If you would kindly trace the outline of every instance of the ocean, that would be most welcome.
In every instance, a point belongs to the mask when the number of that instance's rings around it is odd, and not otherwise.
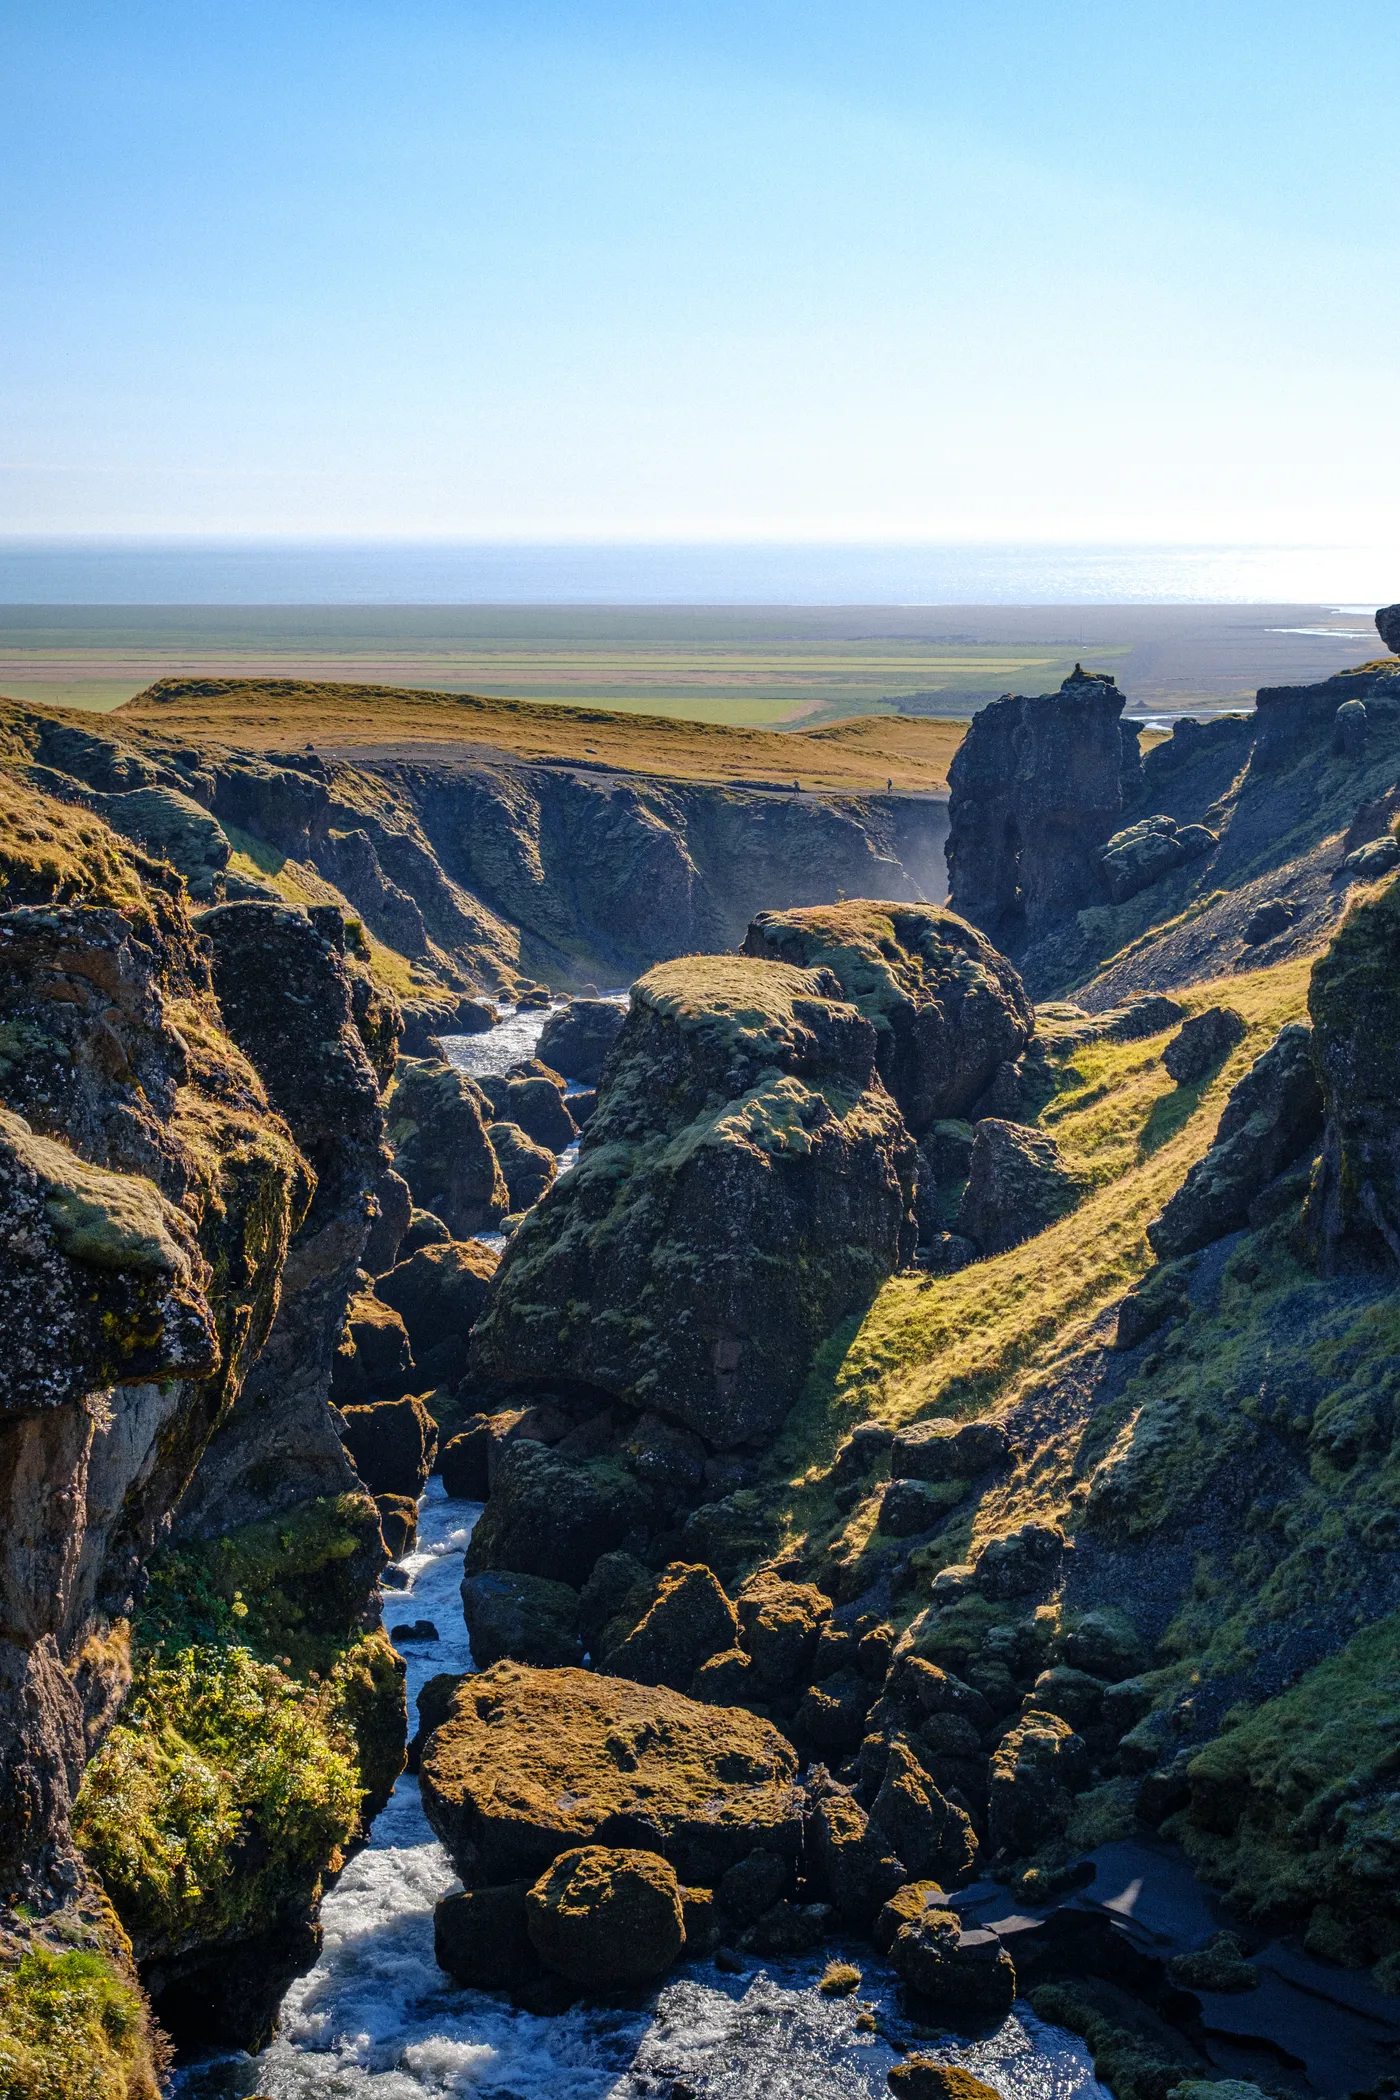
[[[1400,559],[1378,547],[1161,546],[721,544],[310,544],[119,541],[32,541],[0,539],[0,603],[26,605],[893,605],[897,606],[1311,604],[1374,606],[1400,596]]]

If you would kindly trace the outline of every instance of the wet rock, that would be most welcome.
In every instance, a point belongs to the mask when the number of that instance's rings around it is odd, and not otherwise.
[[[438,1629],[433,1620],[419,1619],[413,1622],[406,1622],[393,1625],[390,1629],[390,1639],[396,1643],[427,1643],[436,1642],[441,1638]]]
[[[998,1602],[1030,1594],[1041,1585],[1056,1565],[1065,1549],[1065,1536],[1058,1526],[1032,1520],[984,1547],[976,1563],[975,1586],[985,1596]]]
[[[751,1659],[756,1683],[769,1692],[785,1691],[807,1682],[821,1629],[831,1616],[831,1601],[812,1585],[792,1583],[765,1571],[747,1581],[736,1598],[737,1615],[742,1628],[741,1645]]]
[[[542,1668],[573,1666],[581,1660],[581,1648],[576,1629],[578,1593],[565,1584],[528,1575],[500,1571],[465,1576],[461,1586],[463,1609],[475,1667],[481,1671],[504,1658]]]
[[[808,1827],[808,1840],[812,1861],[842,1921],[851,1930],[866,1930],[887,1902],[909,1878],[909,1871],[880,1829],[872,1829],[866,1813],[852,1795],[834,1790],[816,1803]]]
[[[442,1898],[434,1909],[434,1951],[437,1964],[463,1987],[481,1990],[511,1990],[534,1979],[541,1964],[528,1932],[528,1882],[520,1881],[503,1886],[461,1892]]]
[[[345,1441],[360,1477],[373,1494],[419,1497],[428,1478],[436,1451],[437,1428],[420,1397],[410,1396],[394,1401],[385,1401],[344,1409]]]
[[[596,1991],[629,1988],[654,1980],[679,1957],[685,1938],[681,1891],[674,1868],[653,1852],[593,1845],[570,1851],[557,1858],[530,1890],[527,1900],[529,1939],[546,1965],[585,1989]]]
[[[956,1912],[931,1907],[898,1929],[888,1952],[892,1964],[914,1998],[956,2028],[966,2032],[1000,2020],[1010,2011],[1017,1992],[1014,1965],[994,1933],[981,1930],[962,1931]]]
[[[903,1862],[912,1878],[936,1877],[946,1882],[955,1881],[973,1864],[978,1846],[968,1815],[948,1802],[931,1780],[905,1740],[897,1738],[890,1744],[884,1775],[870,1813],[871,1825]]]
[[[977,1123],[968,1182],[959,1206],[956,1224],[959,1235],[972,1239],[986,1256],[1003,1252],[1037,1233],[1072,1209],[1082,1193],[1078,1180],[1061,1163],[1055,1141],[1046,1134],[992,1117]]]
[[[1159,814],[1142,820],[1114,834],[1103,848],[1100,863],[1111,901],[1117,904],[1155,884],[1177,868],[1212,851],[1219,842],[1217,834],[1199,823],[1179,827],[1171,817]]]
[[[1312,1054],[1312,1031],[1303,1023],[1291,1023],[1232,1088],[1210,1149],[1193,1167],[1158,1219],[1146,1228],[1149,1241],[1160,1260],[1173,1260],[1195,1251],[1246,1223],[1249,1207],[1274,1178],[1322,1134],[1323,1099]]]
[[[535,1671],[513,1663],[502,1663],[462,1682],[446,1718],[424,1748],[421,1766],[425,1812],[468,1887],[540,1874],[561,1852],[585,1843],[625,1843],[663,1851],[687,1886],[716,1887],[726,1870],[759,1846],[795,1859],[801,1837],[794,1750],[770,1724],[742,1711],[699,1704],[674,1692],[577,1670]]]
[[[377,1211],[361,1259],[363,1268],[372,1276],[378,1277],[390,1270],[399,1259],[399,1251],[412,1219],[412,1197],[406,1181],[392,1169],[384,1168],[376,1180],[373,1193]]]
[[[875,1026],[877,1070],[916,1136],[942,1120],[961,1116],[982,1095],[1000,1066],[1017,1060],[1033,1033],[1034,1015],[1014,967],[974,928],[950,912],[928,905],[898,905],[857,900],[835,905],[759,914],[748,931],[743,953],[771,957],[805,970],[829,968],[845,995]]]
[[[1243,1016],[1230,1007],[1210,1007],[1188,1020],[1168,1044],[1163,1054],[1163,1063],[1168,1075],[1180,1085],[1194,1084],[1202,1080],[1219,1065],[1247,1033]]]
[[[427,1377],[449,1378],[465,1357],[468,1335],[484,1307],[500,1259],[496,1252],[475,1239],[461,1242],[449,1241],[422,1247],[377,1282],[375,1295],[399,1314],[407,1331],[416,1363]]]
[[[1134,735],[1119,724],[1124,700],[1110,677],[1084,673],[1078,665],[1056,694],[1033,697],[1009,695],[977,711],[950,768],[948,860],[951,908],[981,928],[1011,955],[1055,921],[1108,898],[1101,853],[1129,809],[1142,773]]]
[[[460,1432],[449,1441],[441,1452],[439,1466],[445,1491],[449,1497],[484,1502],[489,1491],[488,1460],[490,1445],[489,1417],[479,1416],[470,1419]]]
[[[405,1494],[381,1494],[374,1498],[379,1515],[380,1527],[386,1550],[394,1561],[402,1559],[414,1546],[417,1530],[417,1504],[414,1498]]]
[[[715,1890],[716,1901],[726,1916],[741,1927],[751,1925],[787,1895],[791,1887],[793,1868],[790,1858],[762,1848],[756,1848],[723,1875]]]
[[[1030,1712],[1005,1733],[991,1760],[987,1839],[992,1851],[1023,1858],[1063,1831],[1071,1813],[1074,1793],[1088,1783],[1089,1759],[1084,1742],[1058,1714]]]
[[[626,1638],[607,1652],[602,1666],[609,1674],[651,1685],[665,1684],[678,1691],[686,1691],[703,1664],[737,1645],[740,1620],[709,1567],[674,1563],[667,1568],[647,1612]]]
[[[1272,899],[1261,903],[1247,918],[1242,931],[1242,938],[1245,946],[1257,946],[1275,938],[1289,929],[1297,915],[1296,907],[1286,900]]]
[[[1326,1103],[1321,1166],[1307,1212],[1308,1229],[1329,1267],[1350,1259],[1378,1261],[1387,1267],[1400,1264],[1400,1118],[1395,1105],[1396,1044],[1400,1039],[1400,983],[1395,964],[1400,924],[1400,886],[1394,883],[1350,912],[1313,968],[1308,1001],[1314,1024],[1314,1046]]]
[[[456,1238],[467,1239],[479,1231],[493,1230],[509,1209],[509,1193],[486,1130],[492,1114],[481,1091],[466,1073],[446,1063],[402,1060],[388,1108],[388,1133],[398,1168],[410,1184],[415,1204],[441,1218]]]
[[[926,1481],[970,1480],[1005,1463],[1010,1444],[1005,1429],[991,1421],[956,1422],[945,1418],[935,1418],[898,1433],[891,1446],[891,1475],[893,1480]]]
[[[512,1215],[530,1209],[553,1183],[558,1171],[554,1153],[530,1138],[517,1123],[494,1121],[488,1125],[488,1133],[507,1184]]]
[[[560,1181],[513,1238],[472,1352],[481,1373],[524,1381],[580,1380],[669,1417],[724,1449],[772,1433],[795,1398],[817,1341],[896,1269],[909,1234],[915,1151],[896,1109],[875,1076],[875,1029],[841,999],[831,973],[711,955],[661,965],[639,981],[574,1171]]]
[[[619,1547],[647,1517],[646,1498],[629,1472],[607,1459],[574,1466],[540,1444],[524,1439],[508,1447],[494,1476],[487,1505],[473,1532],[466,1554],[467,1573],[508,1569],[582,1587],[598,1557]]]
[[[538,1051],[541,1060],[566,1077],[593,1086],[599,1081],[605,1056],[620,1032],[626,1016],[626,1001],[579,997],[550,1015],[539,1038]]]
[[[888,2088],[897,2100],[999,2100],[997,2089],[989,2085],[965,2068],[924,2058],[911,2057],[891,2068],[887,2078]]]

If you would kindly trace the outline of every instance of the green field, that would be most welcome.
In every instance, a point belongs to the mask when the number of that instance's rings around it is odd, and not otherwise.
[[[821,611],[517,608],[26,608],[0,606],[0,691],[13,698],[105,711],[166,676],[277,677],[478,692],[508,698],[567,702],[730,725],[812,727],[837,718],[903,706],[911,712],[964,715],[1010,687],[1038,691],[1058,684],[1076,659],[1075,643],[1009,643],[897,632],[902,621],[885,610]],[[1107,669],[1130,652],[1122,645],[1094,650],[1094,662]]]

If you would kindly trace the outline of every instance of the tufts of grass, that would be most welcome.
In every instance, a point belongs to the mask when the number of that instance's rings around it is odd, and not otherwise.
[[[160,2059],[145,2001],[132,1982],[101,1952],[81,1950],[59,1951],[33,1945],[10,1967],[0,1968],[0,2100],[158,2100]]]

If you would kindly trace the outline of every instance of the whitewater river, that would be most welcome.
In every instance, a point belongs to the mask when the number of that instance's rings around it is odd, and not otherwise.
[[[678,2085],[704,2100],[865,2100],[887,2093],[887,2071],[899,2058],[886,2040],[855,2028],[863,2005],[899,2032],[899,1997],[893,1973],[863,1943],[825,1950],[819,1960],[748,1962],[742,1975],[723,1974],[707,1961],[685,1965],[643,2005],[633,2009],[583,2007],[551,2020],[515,2011],[501,1998],[454,1987],[434,1961],[432,1915],[438,1898],[461,1885],[423,1815],[417,1779],[404,1775],[375,1824],[369,1845],[353,1859],[323,1903],[323,1955],[284,2000],[278,2036],[267,2052],[188,2067],[176,2082],[182,2100],[424,2100],[424,2096],[469,2095],[474,2100],[669,2100]],[[481,1505],[449,1500],[435,1477],[422,1498],[417,1549],[399,1565],[410,1586],[381,1592],[387,1625],[430,1618],[441,1636],[435,1643],[404,1643],[410,1713],[422,1684],[434,1673],[472,1668],[459,1594],[463,1553]],[[1019,2006],[995,2037],[967,2048],[921,2045],[925,2051],[973,2068],[1008,2100],[1107,2100],[1082,2043]],[[481,1075],[533,1055],[544,1015],[508,1013],[491,1033],[445,1043],[452,1060]],[[825,1999],[814,1986],[831,1953],[843,1952],[865,1972],[855,2000]]]

